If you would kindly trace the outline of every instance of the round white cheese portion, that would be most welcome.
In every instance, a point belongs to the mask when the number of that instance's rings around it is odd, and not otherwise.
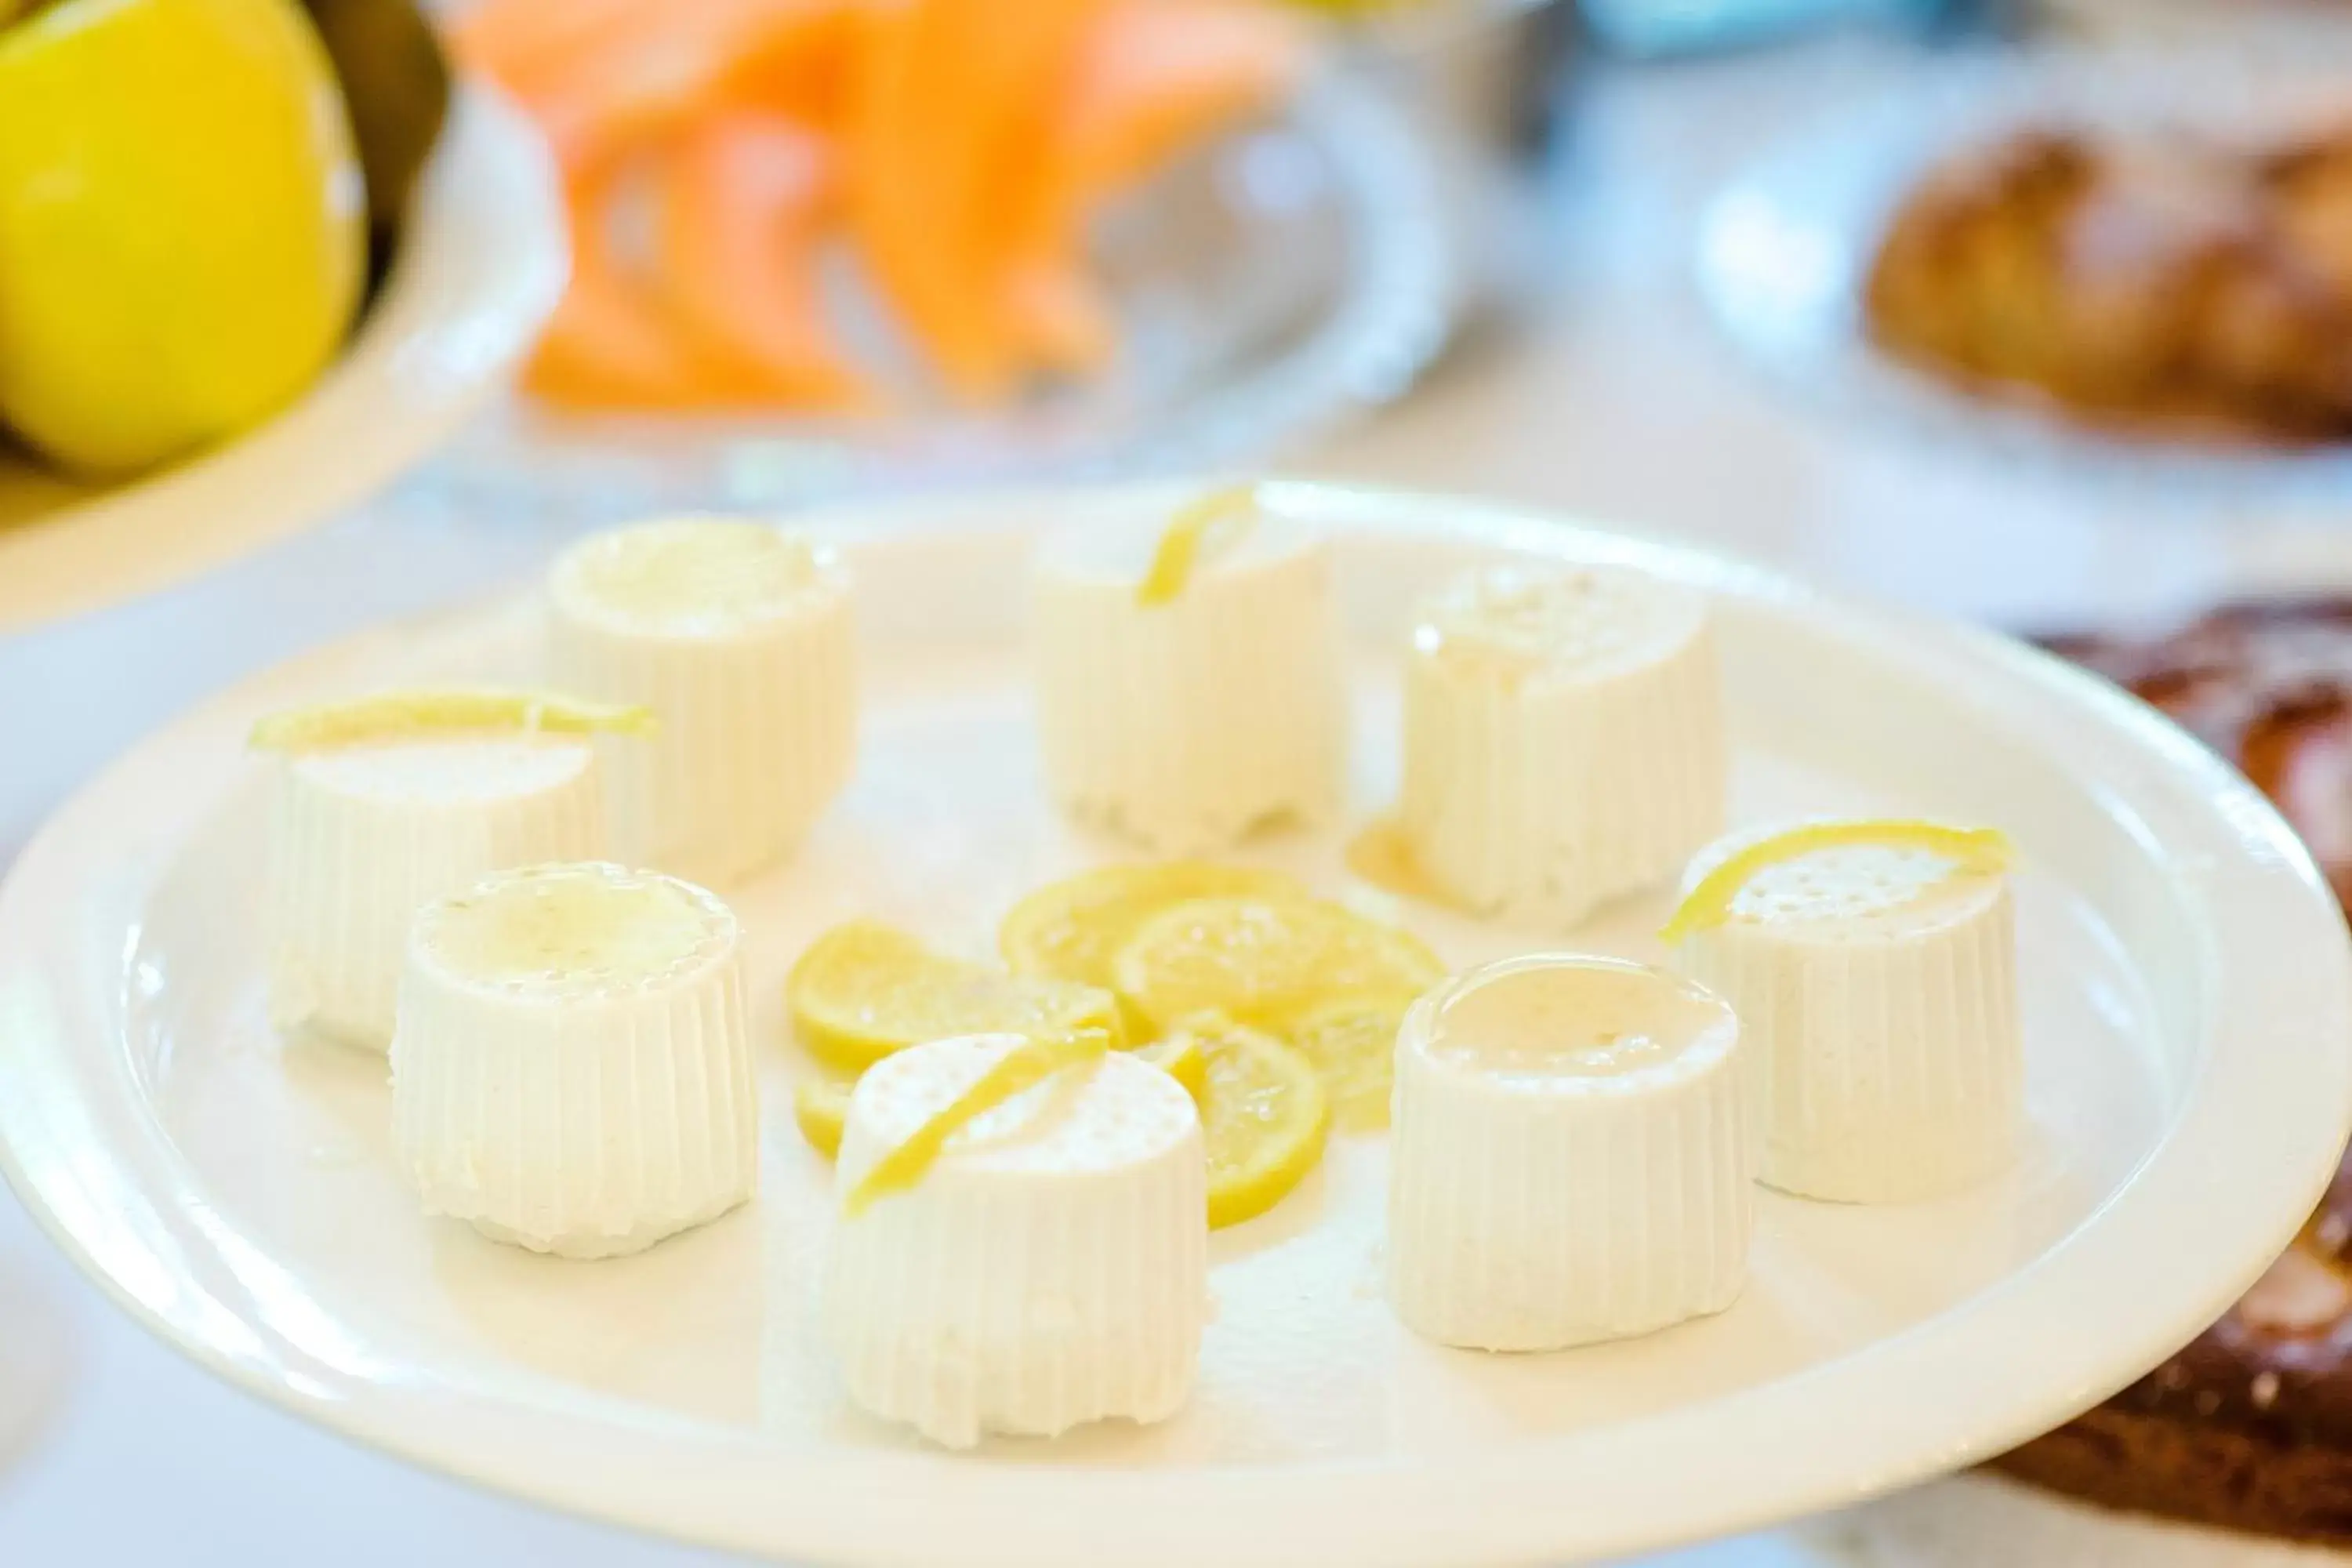
[[[1323,821],[1338,809],[1343,785],[1346,732],[1345,689],[1328,539],[1301,521],[1265,511],[1225,542],[1213,535],[1173,598],[1147,605],[1138,596],[1167,518],[1110,518],[1053,540],[1041,554],[1033,589],[1037,709],[1045,767],[1052,795],[1070,815],[1158,853],[1178,855],[1213,851],[1269,825]]]
[[[1490,1351],[1542,1351],[1647,1332],[1728,1307],[1743,1289],[1752,1220],[1753,1146],[1738,1020],[1727,1004],[1689,983],[1646,966],[1602,958],[1534,954],[1459,974],[1416,1004],[1400,1031],[1396,1057],[1388,1250],[1391,1301],[1407,1327],[1443,1344]]]
[[[1207,1308],[1205,1152],[1196,1109],[1173,1078],[1140,1059],[1115,1051],[1092,1066],[1066,1069],[958,1130],[919,1181],[837,1220],[825,1268],[824,1325],[856,1403],[948,1447],[969,1447],[988,1434],[1049,1436],[1102,1418],[1156,1423],[1178,1411],[1190,1391]],[[837,1163],[838,1190],[845,1195],[879,1160],[1024,1041],[1016,1035],[944,1039],[897,1054],[868,1070],[855,1090]]]
[[[268,909],[270,1008],[273,1023],[383,1051],[393,1038],[395,994],[412,921],[419,907],[503,868],[547,860],[591,858],[605,849],[605,826],[596,752],[584,738],[541,734],[465,733],[351,745],[291,755],[279,763]]]
[[[392,1047],[394,1155],[430,1214],[467,1220],[488,1237],[583,1259],[628,1254],[730,1211],[753,1194],[758,1169],[758,1104],[735,916],[709,892],[667,876],[587,863],[532,867],[502,874],[426,908],[416,919],[401,986],[398,1030]]]
[[[560,556],[551,576],[551,679],[562,688],[598,700],[648,707],[658,727],[650,737],[610,737],[604,745],[615,853],[623,859],[719,888],[730,885],[792,851],[847,781],[855,759],[855,637],[850,580],[833,556],[759,521],[690,518],[645,523],[590,536]]]
[[[2016,984],[2013,908],[2004,876],[1967,870],[1927,848],[1855,846],[1822,849],[1761,868],[1735,897],[1724,922],[1690,932],[1677,950],[1676,966],[1729,1000],[1748,1034],[1762,1133],[1761,1178],[1771,1186],[1810,1197],[1864,1204],[1927,1199],[1968,1186],[2002,1169],[2013,1158],[2022,1126],[2024,1067]],[[1742,834],[1707,850],[1689,868],[1686,889],[1762,834]]]
[[[1612,899],[1668,879],[1723,826],[1727,759],[1708,609],[1703,595],[1629,571],[1529,563],[1482,566],[1455,580],[1425,605],[1412,636],[1405,681],[1401,824],[1420,871],[1464,909],[1478,913],[1565,927]]]

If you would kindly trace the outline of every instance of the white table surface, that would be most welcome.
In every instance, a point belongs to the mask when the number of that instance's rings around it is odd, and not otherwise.
[[[2159,610],[2236,584],[2352,579],[2352,530],[2318,512],[2145,517],[2127,492],[2000,472],[1967,454],[1929,450],[1887,433],[1832,428],[1759,379],[1715,336],[1688,290],[1685,260],[1696,201],[1764,137],[1842,96],[1884,91],[1917,67],[1900,50],[1853,40],[1601,80],[1582,104],[1564,180],[1562,239],[1533,317],[1473,342],[1404,406],[1300,457],[1297,470],[1499,495],[1685,534],[1931,608],[2026,624]],[[360,1451],[221,1386],[132,1328],[77,1278],[0,1192],[0,1564],[9,1568],[310,1563],[462,1568],[683,1568],[722,1559],[545,1514]],[[157,721],[233,678],[347,629],[520,578],[552,547],[553,529],[514,518],[449,518],[417,484],[374,509],[166,595],[0,647],[0,863],[74,784]],[[1861,1561],[1904,1568],[1909,1559],[1831,1550],[1836,1527],[1727,1543],[1659,1560],[1655,1568],[1786,1568]],[[1966,1521],[1978,1498],[1946,1487],[1934,1507]],[[2112,1562],[2145,1560],[2119,1543]]]

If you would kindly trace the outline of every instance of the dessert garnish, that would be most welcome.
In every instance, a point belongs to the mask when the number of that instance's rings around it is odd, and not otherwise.
[[[1859,847],[1924,852],[1950,860],[1954,874],[1993,874],[2007,869],[2011,853],[2009,838],[1996,829],[1958,827],[1909,818],[1805,824],[1749,844],[1727,858],[1692,887],[1660,933],[1662,941],[1675,944],[1693,931],[1719,924],[1731,918],[1738,896],[1758,874],[1770,867],[1824,850]]]
[[[657,722],[650,710],[639,706],[595,703],[552,693],[484,688],[400,690],[289,710],[265,717],[255,724],[247,743],[256,750],[294,753],[361,744],[390,743],[457,734],[502,731],[568,734],[613,733],[636,735],[650,733]]]

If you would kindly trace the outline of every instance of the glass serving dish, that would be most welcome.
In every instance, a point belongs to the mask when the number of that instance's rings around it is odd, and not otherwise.
[[[1459,303],[1460,243],[1433,150],[1391,89],[1364,69],[1337,65],[1318,71],[1283,110],[1204,150],[1107,211],[1094,236],[1100,273],[1119,313],[1121,350],[1105,374],[1041,392],[1011,407],[976,412],[946,406],[910,375],[893,387],[898,414],[859,421],[766,414],[736,417],[574,415],[513,397],[454,446],[435,479],[466,500],[558,512],[568,523],[688,508],[779,509],[842,494],[1194,469],[1244,463],[1402,393],[1445,343]]]
[[[2161,126],[2242,137],[2340,118],[2352,97],[2352,61],[2327,53],[2250,47],[2191,50],[2066,50],[1958,59],[1929,70],[1882,100],[1834,114],[1770,147],[1708,202],[1696,228],[1696,285],[1717,322],[1750,362],[1830,419],[1931,443],[1949,454],[2130,490],[2133,505],[2192,507],[2352,497],[2352,442],[2300,447],[2239,444],[2092,425],[2030,395],[1969,391],[1898,362],[1873,344],[1863,320],[1862,292],[1885,227],[1917,178],[1940,159],[2035,124],[2122,129]]]

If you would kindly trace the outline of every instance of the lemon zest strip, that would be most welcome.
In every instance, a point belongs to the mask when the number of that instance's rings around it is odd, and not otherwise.
[[[1658,935],[1668,944],[1676,943],[1693,931],[1718,925],[1728,920],[1735,899],[1754,877],[1774,865],[1825,849],[1869,846],[1925,850],[1952,860],[1961,873],[1991,874],[2007,869],[2012,855],[2011,841],[1996,828],[1962,828],[1913,820],[1874,819],[1800,826],[1751,844],[1732,856],[1701,879],[1684,899]]]
[[[1152,560],[1136,592],[1137,604],[1146,607],[1162,606],[1177,598],[1188,584],[1202,552],[1209,546],[1213,534],[1234,539],[1256,521],[1258,502],[1255,485],[1236,485],[1211,491],[1180,508],[1160,536]]]
[[[254,750],[295,753],[406,735],[473,731],[647,734],[656,727],[652,710],[645,707],[599,704],[544,692],[485,688],[403,690],[284,710],[260,719],[250,732],[247,744]]]
[[[1032,1039],[1006,1054],[958,1097],[935,1112],[874,1163],[847,1194],[843,1205],[845,1215],[857,1217],[878,1197],[915,1187],[941,1153],[949,1139],[962,1127],[1024,1091],[1069,1068],[1097,1062],[1108,1052],[1108,1031],[1088,1028],[1060,1037]]]

